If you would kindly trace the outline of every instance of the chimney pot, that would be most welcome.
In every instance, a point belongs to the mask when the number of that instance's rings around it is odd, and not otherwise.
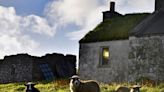
[[[164,8],[164,0],[155,0],[155,10],[160,10],[158,9]]]
[[[115,2],[110,2],[110,10],[111,12],[115,12]]]

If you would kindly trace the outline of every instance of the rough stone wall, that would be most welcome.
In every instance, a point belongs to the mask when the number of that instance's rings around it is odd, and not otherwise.
[[[164,36],[153,36],[149,37],[142,37],[138,38],[134,37],[130,37],[130,50],[129,57],[130,61],[131,61],[129,65],[130,65],[129,74],[130,80],[133,81],[142,77],[145,77],[158,82],[159,81],[163,81],[164,79],[164,46]]]
[[[102,42],[94,43],[86,43],[80,44],[79,72],[80,76],[84,79],[95,79],[101,82],[125,82],[123,81],[129,82],[133,82],[139,79],[144,78],[145,78],[156,81],[156,82],[160,82],[164,81],[164,36],[153,36],[149,37],[140,37],[138,38],[134,37],[130,37],[129,40],[117,41]],[[108,46],[111,56],[110,63],[111,61],[110,66],[107,67],[99,66],[100,58],[100,47],[102,46]]]
[[[33,67],[32,70],[32,75],[31,73],[33,81],[44,80],[44,78],[45,80],[44,75],[41,70],[39,65],[43,63],[44,63],[46,62],[41,59],[39,58],[41,57],[34,57]]]
[[[16,56],[10,56],[10,57],[8,56],[3,59],[5,60],[1,60],[0,65],[0,83],[15,82],[29,81],[32,80],[32,65],[33,67],[32,63],[33,59],[32,58],[25,55],[20,55]]]
[[[57,78],[67,78],[75,74],[76,74],[76,56],[72,55],[68,55],[64,56],[63,54],[59,54],[53,53],[55,54],[48,54],[44,56],[41,57],[37,57],[31,56],[27,54],[21,54],[9,56],[7,56],[3,59],[5,60],[0,60],[0,83],[18,82],[22,82],[33,81],[45,80],[44,76],[39,66],[40,64],[47,63],[51,69],[56,79]]]
[[[36,58],[33,71],[33,78],[37,80],[38,79],[43,79],[44,77],[39,67],[37,66],[41,64],[47,63],[51,69],[56,79],[57,78],[66,78],[70,77],[75,74],[76,74],[76,56],[72,55],[68,55],[64,56],[63,54],[59,54],[53,53],[55,54],[48,54],[40,58]],[[41,75],[43,76],[40,76]]]
[[[79,61],[79,73],[81,78],[84,79],[94,79],[100,82],[120,82],[127,81],[128,79],[128,66],[129,60],[128,62],[129,45],[129,41],[127,40],[121,40],[119,41],[110,41],[104,42],[88,43],[84,43],[80,44]],[[110,57],[110,65],[108,66],[99,66],[100,58],[100,48],[103,46],[107,46],[109,47]]]

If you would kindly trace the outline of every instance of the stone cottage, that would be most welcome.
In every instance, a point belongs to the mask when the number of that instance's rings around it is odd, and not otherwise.
[[[115,11],[115,3],[111,1],[110,10],[103,12],[103,21],[94,29],[88,33],[79,41],[80,45],[79,56],[79,74],[82,79],[95,79],[101,82],[134,82],[141,78],[147,78],[156,82],[160,82],[164,81],[164,0],[155,0],[155,11],[152,13],[139,13],[122,15]]]
[[[46,54],[45,56],[39,57],[31,56],[27,54],[22,54],[7,56],[2,60],[0,60],[0,83],[18,82],[38,81],[43,80],[54,80],[60,78],[67,78],[75,74],[76,74],[76,56],[72,55],[68,55],[64,56],[63,54],[52,53],[54,54]]]

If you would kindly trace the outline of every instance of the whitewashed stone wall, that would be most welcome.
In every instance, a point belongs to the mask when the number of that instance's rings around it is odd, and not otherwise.
[[[94,79],[100,82],[117,82],[128,81],[128,66],[129,60],[128,62],[129,45],[129,41],[127,40],[121,40],[119,41],[112,41],[102,42],[90,43],[86,43],[80,44],[79,62],[79,72],[81,79]],[[100,48],[103,46],[107,46],[109,47],[110,55],[110,63],[111,65],[107,67],[99,66],[100,58]]]

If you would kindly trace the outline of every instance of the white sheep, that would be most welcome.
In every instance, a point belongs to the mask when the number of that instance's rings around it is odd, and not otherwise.
[[[70,91],[73,92],[100,92],[100,88],[97,82],[93,80],[91,80],[83,81],[79,79],[79,76],[75,75],[70,78],[71,79],[70,82]]]
[[[115,92],[140,92],[140,90],[141,86],[137,85],[135,85],[129,88],[124,86],[122,86],[118,87]]]

